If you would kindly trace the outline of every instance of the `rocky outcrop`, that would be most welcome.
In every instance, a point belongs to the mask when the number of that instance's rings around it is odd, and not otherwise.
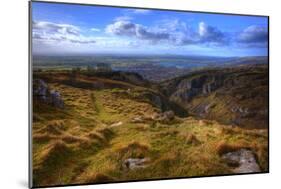
[[[123,162],[122,167],[125,169],[129,169],[131,170],[136,169],[143,168],[147,167],[147,162],[148,164],[150,162],[150,158],[129,158],[127,159]]]
[[[56,107],[61,108],[65,107],[64,106],[64,101],[63,101],[59,92],[54,90],[51,90],[49,94],[49,97],[47,97],[49,103]]]
[[[144,91],[137,95],[139,96],[135,97],[140,101],[145,101],[151,104],[159,109],[163,112],[171,110],[178,116],[181,117],[183,117],[187,115],[187,111],[182,107],[176,103],[172,101],[168,98],[163,95],[163,94],[153,91],[149,90],[150,91]]]
[[[205,95],[209,94],[217,89],[222,86],[224,79],[222,75],[216,75],[209,74],[201,76],[192,78],[188,78],[183,80],[177,85],[175,93],[172,94],[172,98],[176,99],[179,98],[183,99],[186,101],[190,101],[195,97],[199,95]]]
[[[158,121],[162,122],[166,122],[166,123],[171,121],[175,119],[175,113],[171,110],[167,111],[165,111],[165,112],[153,115],[152,119]]]
[[[33,96],[35,96],[40,99],[44,101],[46,100],[48,91],[49,91],[47,84],[42,80],[41,79],[37,79],[33,81]]]
[[[47,104],[49,104],[55,107],[60,108],[64,108],[64,101],[63,101],[59,92],[55,90],[50,90],[48,86],[44,81],[40,79],[37,79],[33,81],[33,94],[34,100],[39,100]]]
[[[257,162],[254,154],[251,150],[245,149],[240,149],[240,150],[232,152],[229,152],[223,155],[222,154],[222,158],[227,164],[227,165],[231,167],[233,172],[236,173],[247,173],[260,172],[261,170]]]
[[[161,92],[170,98],[169,99],[185,109],[190,114],[203,118],[210,119],[214,119],[225,124],[232,124],[247,128],[268,128],[268,71],[267,67],[255,67],[242,67],[219,69],[197,71],[184,76],[161,83]]]

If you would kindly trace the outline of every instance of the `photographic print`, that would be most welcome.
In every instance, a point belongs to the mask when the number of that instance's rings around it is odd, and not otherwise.
[[[30,44],[31,128],[30,139],[31,187],[42,187],[154,180],[259,173],[269,173],[268,135],[269,121],[269,17],[262,16],[136,8],[78,4],[32,1],[30,5]]]

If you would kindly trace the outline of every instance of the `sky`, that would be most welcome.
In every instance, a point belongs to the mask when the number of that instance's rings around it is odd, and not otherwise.
[[[268,22],[267,17],[230,15],[192,12],[169,11],[146,9],[120,8],[112,7],[80,5],[36,2],[32,2],[32,45],[34,54],[53,55],[85,54],[89,55],[102,54],[116,54],[133,55],[137,54],[166,55],[192,55],[233,57],[234,56],[267,56],[268,50]]]

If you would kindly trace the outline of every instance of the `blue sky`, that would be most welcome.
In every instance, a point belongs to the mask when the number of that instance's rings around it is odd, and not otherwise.
[[[98,54],[102,53],[125,54],[170,54],[193,55],[220,56],[262,56],[267,55],[268,33],[268,25],[266,17],[243,16],[186,12],[165,11],[155,10],[134,9],[110,7],[63,4],[32,2],[33,38],[33,52],[40,54]]]

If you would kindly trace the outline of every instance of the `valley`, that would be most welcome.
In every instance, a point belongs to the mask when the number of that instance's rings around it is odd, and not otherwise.
[[[151,72],[144,73],[120,70],[114,70],[98,71],[90,69],[85,65],[80,69],[65,66],[58,68],[49,68],[35,67],[33,74],[33,164],[34,184],[37,186],[90,183],[101,183],[166,178],[189,177],[216,175],[224,175],[237,173],[268,172],[268,64],[255,63],[232,66],[217,66],[199,69],[180,69],[182,73],[170,77],[150,80],[146,74]],[[164,71],[158,74],[163,75]]]

